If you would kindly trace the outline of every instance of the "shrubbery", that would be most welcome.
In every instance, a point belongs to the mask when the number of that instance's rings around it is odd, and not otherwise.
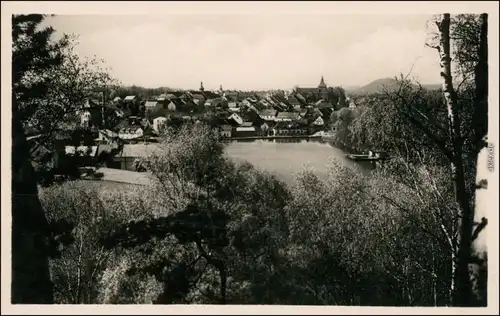
[[[296,185],[289,186],[267,173],[255,169],[249,164],[236,164],[225,155],[223,145],[211,129],[198,124],[165,136],[164,151],[142,162],[155,176],[155,184],[139,192],[101,192],[85,182],[68,183],[44,189],[42,198],[49,220],[67,219],[76,225],[72,233],[75,241],[51,263],[52,276],[58,290],[57,301],[61,303],[177,303],[394,305],[442,305],[448,302],[450,251],[431,210],[438,209],[444,217],[454,209],[448,203],[449,184],[442,169],[424,170],[420,167],[404,165],[415,178],[415,188],[392,176],[390,170],[381,169],[368,178],[352,171],[332,161],[329,176],[322,180],[307,169],[298,174]]]

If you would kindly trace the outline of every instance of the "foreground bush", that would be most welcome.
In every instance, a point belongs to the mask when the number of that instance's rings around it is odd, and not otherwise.
[[[391,168],[382,168],[368,177],[344,167],[332,160],[329,176],[319,178],[312,171],[304,170],[296,175],[296,183],[289,187],[271,175],[260,171],[245,163],[236,164],[227,157],[216,133],[202,125],[194,125],[173,133],[166,133],[162,151],[141,162],[154,176],[153,184],[141,190],[135,188],[130,191],[100,191],[84,182],[69,183],[45,189],[41,197],[51,222],[63,219],[75,224],[71,234],[74,240],[51,265],[53,279],[56,284],[58,302],[64,303],[163,304],[211,303],[228,304],[305,304],[431,306],[448,304],[452,287],[453,248],[446,236],[452,232],[455,208],[450,202],[451,188],[445,169],[411,165],[395,160],[391,167],[406,168],[406,177],[395,177]]]

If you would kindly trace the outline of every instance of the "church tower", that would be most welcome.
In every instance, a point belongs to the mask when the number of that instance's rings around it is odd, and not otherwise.
[[[322,99],[327,99],[328,97],[328,89],[326,84],[325,84],[323,76],[321,76],[321,80],[319,85],[318,86],[318,96]]]
[[[204,92],[203,81],[202,83],[201,81],[199,90],[202,92]]]
[[[327,87],[324,81],[323,75],[322,77],[321,75],[321,80],[319,85],[318,88],[321,89],[326,89]]]

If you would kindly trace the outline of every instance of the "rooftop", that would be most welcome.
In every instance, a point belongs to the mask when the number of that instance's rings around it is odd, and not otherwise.
[[[299,113],[295,112],[279,112],[277,116],[277,118],[286,119],[297,119],[299,117]]]
[[[146,157],[155,154],[161,153],[162,149],[158,143],[150,143],[148,144],[127,144],[123,145],[123,148],[119,156],[124,157]]]
[[[157,106],[158,102],[156,101],[146,101],[145,106],[146,107],[153,107]]]
[[[263,116],[276,116],[277,110],[271,109],[265,109],[267,110],[263,110],[258,114],[262,117]]]

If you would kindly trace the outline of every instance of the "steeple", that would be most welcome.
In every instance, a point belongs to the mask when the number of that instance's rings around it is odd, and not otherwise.
[[[199,90],[203,92],[204,91],[203,82],[202,83],[201,81]]]
[[[319,88],[327,88],[326,84],[325,84],[323,76],[321,76],[321,81],[318,87]]]

